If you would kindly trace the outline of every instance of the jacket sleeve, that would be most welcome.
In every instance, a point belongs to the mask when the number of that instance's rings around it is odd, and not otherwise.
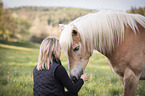
[[[67,88],[68,91],[72,94],[77,94],[81,88],[84,83],[82,79],[79,79],[78,82],[74,83],[72,81],[69,77],[65,69],[62,65],[61,65],[57,67],[55,71],[55,76],[56,80],[57,80],[62,83],[63,86]]]

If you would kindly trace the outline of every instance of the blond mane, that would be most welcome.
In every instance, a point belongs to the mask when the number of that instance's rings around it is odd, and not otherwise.
[[[132,29],[135,34],[139,31],[137,25],[137,23],[144,27],[145,29],[145,17],[142,16],[138,14],[132,14],[120,12],[117,12],[109,10],[105,10],[94,13],[91,13],[84,16],[78,18],[71,22],[70,24],[66,25],[62,31],[60,38],[60,44],[63,51],[67,54],[68,51],[73,41],[72,38],[72,31],[75,26],[78,30],[78,31],[80,34],[82,42],[86,45],[92,53],[94,48],[102,53],[108,53],[112,51],[116,43],[120,43],[124,38],[125,27],[128,26]]]

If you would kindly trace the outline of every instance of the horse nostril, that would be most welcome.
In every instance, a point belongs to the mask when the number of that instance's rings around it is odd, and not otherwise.
[[[77,78],[74,76],[73,75],[72,80],[75,84],[77,82]]]

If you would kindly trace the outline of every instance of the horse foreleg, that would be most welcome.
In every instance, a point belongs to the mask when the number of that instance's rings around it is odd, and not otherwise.
[[[139,73],[138,77],[130,68],[126,68],[124,75],[124,96],[135,96],[137,86],[140,75]]]
[[[118,75],[118,77],[124,86],[124,82],[123,77]]]

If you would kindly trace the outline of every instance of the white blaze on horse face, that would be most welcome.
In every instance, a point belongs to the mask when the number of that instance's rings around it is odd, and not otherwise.
[[[81,64],[76,64],[72,69],[70,73],[71,78],[75,76],[77,80],[79,77],[80,79],[80,75],[83,73],[83,69]]]
[[[83,54],[86,52],[81,49],[80,48],[78,52],[74,52],[74,51],[72,48],[70,51],[71,55],[70,53],[68,57],[70,58],[68,58],[69,60],[69,67],[70,71],[69,69],[70,75],[71,78],[76,77],[76,79],[79,79],[81,75],[82,75],[84,70],[85,70],[86,65],[88,64],[89,58],[90,56],[86,54],[87,55]]]
[[[74,78],[79,79],[80,77],[83,73],[83,71],[88,63],[90,55],[90,53],[84,45],[82,44],[80,35],[78,31],[77,30],[73,30],[72,32],[72,36],[73,42],[71,45],[71,47],[68,52],[69,68],[69,70],[71,78],[76,77]]]

